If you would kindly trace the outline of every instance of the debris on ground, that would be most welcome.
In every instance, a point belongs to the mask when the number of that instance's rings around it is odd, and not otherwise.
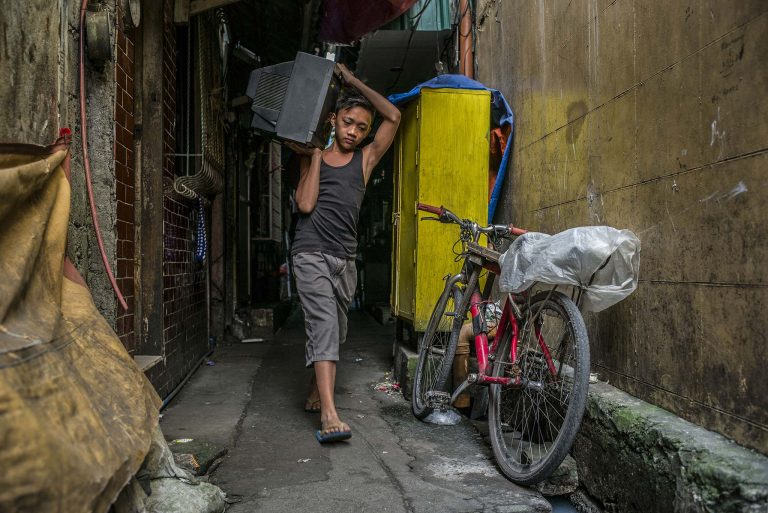
[[[391,380],[390,373],[386,373],[384,376],[384,380],[372,386],[374,390],[387,393],[389,395],[393,395],[401,392],[401,385],[397,382]]]
[[[185,453],[174,453],[173,456],[175,463],[180,467],[194,474],[198,473],[200,469],[200,465],[193,454]]]
[[[191,443],[193,438],[177,439],[170,443],[166,442],[158,425],[153,432],[150,449],[138,473],[131,479],[113,505],[115,513],[134,513],[139,511],[149,513],[223,513],[226,508],[225,493],[216,486],[201,480],[179,463],[177,456],[173,454],[170,445],[177,443]],[[192,456],[191,460],[197,462],[198,458],[189,453],[184,456]],[[190,446],[184,445],[185,451]]]
[[[297,460],[297,463],[306,463],[312,460],[311,459],[311,458],[302,458]]]
[[[180,454],[189,454],[195,457],[195,461],[199,464],[199,468],[193,471],[185,467],[185,469],[199,475],[211,472],[215,465],[227,452],[227,448],[221,445],[212,443],[209,441],[201,438],[178,439],[184,442],[173,441],[169,442],[168,446],[173,453]]]

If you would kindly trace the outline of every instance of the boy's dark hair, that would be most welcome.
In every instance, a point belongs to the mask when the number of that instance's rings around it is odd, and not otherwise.
[[[336,103],[335,113],[339,113],[342,110],[350,109],[356,107],[360,107],[367,110],[371,113],[372,120],[375,114],[375,110],[370,102],[363,96],[357,93],[342,92],[339,97]]]

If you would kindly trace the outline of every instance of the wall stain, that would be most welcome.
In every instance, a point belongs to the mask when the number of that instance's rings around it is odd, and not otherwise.
[[[568,144],[572,144],[578,139],[584,123],[585,116],[587,113],[587,107],[584,101],[579,101],[570,103],[566,111],[568,123],[566,134],[566,141]]]
[[[732,74],[734,66],[743,59],[744,53],[744,43],[745,35],[744,33],[728,41],[721,42],[721,51],[725,54],[722,59],[720,74],[722,77],[726,77]]]

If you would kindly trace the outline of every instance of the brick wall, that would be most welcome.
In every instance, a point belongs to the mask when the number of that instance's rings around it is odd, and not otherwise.
[[[173,1],[166,0],[164,11],[165,26],[164,33],[163,76],[163,141],[165,157],[163,164],[164,204],[164,252],[163,275],[164,325],[163,336],[165,363],[152,370],[149,376],[161,396],[167,395],[183,378],[206,352],[208,346],[207,335],[208,316],[206,298],[206,274],[207,260],[203,263],[196,262],[194,256],[195,211],[196,203],[176,195],[173,191],[173,180],[176,175],[175,158],[167,155],[176,152],[175,130],[176,96],[176,28],[173,23]]]
[[[115,74],[115,125],[114,150],[117,206],[116,211],[116,229],[117,235],[116,256],[117,262],[115,277],[129,307],[126,312],[118,304],[115,329],[122,342],[132,355],[137,351],[137,343],[135,335],[134,310],[135,303],[134,288],[135,224],[135,185],[134,144],[133,130],[134,126],[134,48],[135,36],[133,28],[124,26],[124,10],[119,0],[116,9],[116,28],[117,42]]]

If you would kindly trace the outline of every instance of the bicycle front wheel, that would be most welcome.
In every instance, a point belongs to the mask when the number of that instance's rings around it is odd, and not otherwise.
[[[415,371],[412,395],[412,410],[415,416],[420,419],[426,418],[434,409],[432,405],[435,401],[435,393],[445,393],[445,387],[451,372],[453,360],[458,342],[459,333],[465,316],[463,312],[457,312],[462,302],[462,293],[458,286],[454,285],[442,293],[432,313],[425,332],[419,345],[419,355]]]
[[[519,335],[516,362],[510,362],[511,333],[501,341],[495,354],[493,375],[511,377],[515,383],[507,386],[490,385],[489,428],[492,447],[498,466],[509,479],[521,485],[531,485],[548,477],[562,462],[570,450],[581,422],[586,403],[589,381],[590,360],[588,338],[583,319],[576,305],[566,296],[558,292],[539,294],[532,298],[529,306],[523,313],[523,320]]]

